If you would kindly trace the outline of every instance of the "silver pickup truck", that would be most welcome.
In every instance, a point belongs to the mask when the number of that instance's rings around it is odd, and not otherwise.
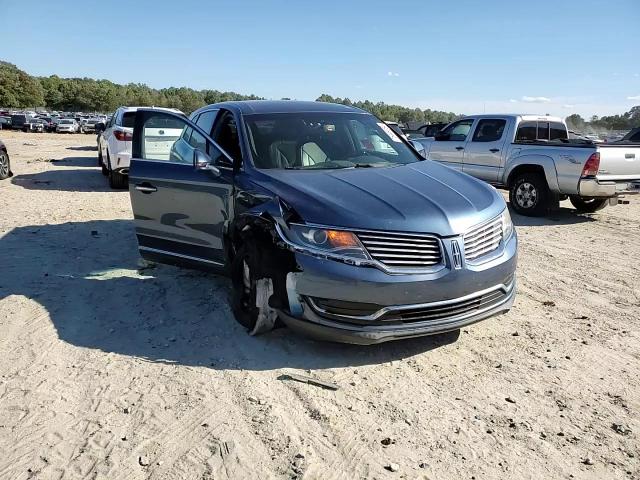
[[[560,200],[568,198],[579,212],[594,212],[610,204],[616,204],[620,195],[640,193],[640,143],[622,142],[607,144],[595,144],[579,140],[569,140],[566,124],[560,118],[549,116],[509,114],[505,115],[478,115],[468,116],[448,125],[433,138],[421,138],[412,140],[412,144],[426,158],[439,162],[500,187],[508,187],[511,206],[520,214],[532,216],[543,215]]]

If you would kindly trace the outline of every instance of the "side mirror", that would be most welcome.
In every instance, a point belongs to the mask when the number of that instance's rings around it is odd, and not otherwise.
[[[424,145],[422,143],[415,140],[411,140],[410,142],[411,144],[418,153],[424,158],[426,158],[426,153]]]
[[[437,132],[436,134],[435,132],[434,139],[437,141],[444,141],[449,140],[450,137],[451,136],[442,132]]]
[[[194,154],[194,161],[195,169],[202,171],[207,171],[211,172],[215,177],[220,176],[221,172],[212,162],[211,158],[205,153],[198,149],[195,149]]]

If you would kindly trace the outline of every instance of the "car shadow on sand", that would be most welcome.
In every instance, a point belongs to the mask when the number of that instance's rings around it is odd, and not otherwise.
[[[284,327],[260,336],[252,337],[235,321],[228,305],[230,282],[225,278],[200,272],[161,265],[148,269],[140,268],[132,220],[111,220],[28,226],[15,228],[0,238],[0,300],[12,295],[24,296],[37,302],[46,309],[59,338],[71,345],[140,358],[148,361],[223,369],[266,370],[284,368],[316,369],[374,364],[412,356],[457,341],[458,333],[369,346],[341,345],[316,341],[299,336]]]
[[[96,161],[90,158],[82,157],[70,157],[59,161],[53,161],[53,165],[64,165],[86,167],[81,169],[52,169],[42,172],[31,174],[26,174],[16,175],[11,179],[11,183],[30,190],[53,190],[73,192],[98,192],[117,191],[111,189],[108,185],[107,179],[102,175],[100,169],[96,167]],[[92,168],[87,168],[90,160],[93,163]],[[128,190],[123,190],[120,192],[125,192]]]
[[[517,214],[509,205],[511,217],[515,226],[540,227],[558,225],[570,225],[598,221],[589,214],[581,214],[572,208],[562,207],[551,211],[546,215],[542,217],[530,217]]]
[[[98,150],[97,145],[93,145],[95,146],[74,146],[66,147],[67,150],[84,151],[96,151]]]
[[[98,162],[97,157],[91,157],[83,156],[81,157],[67,157],[60,159],[52,159],[50,162],[56,166],[84,167],[98,167]]]

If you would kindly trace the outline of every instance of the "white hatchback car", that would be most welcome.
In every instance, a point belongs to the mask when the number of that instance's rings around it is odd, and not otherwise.
[[[114,189],[124,189],[128,187],[128,175],[131,157],[133,128],[135,119],[135,113],[138,108],[150,108],[148,107],[119,107],[111,117],[103,132],[99,134],[97,141],[98,145],[98,164],[102,169],[102,173],[108,177],[110,187]],[[172,137],[174,141],[181,135],[182,129],[175,131],[171,128],[159,128],[156,133],[161,136]],[[176,109],[153,107],[158,110],[183,113]]]

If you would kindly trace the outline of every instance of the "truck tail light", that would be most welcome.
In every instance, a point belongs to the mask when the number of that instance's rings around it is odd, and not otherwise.
[[[583,169],[582,174],[583,177],[590,176],[596,176],[599,170],[600,160],[600,154],[597,152],[591,155],[586,162]]]
[[[116,130],[114,131],[114,135],[118,141],[132,141],[132,133]]]

